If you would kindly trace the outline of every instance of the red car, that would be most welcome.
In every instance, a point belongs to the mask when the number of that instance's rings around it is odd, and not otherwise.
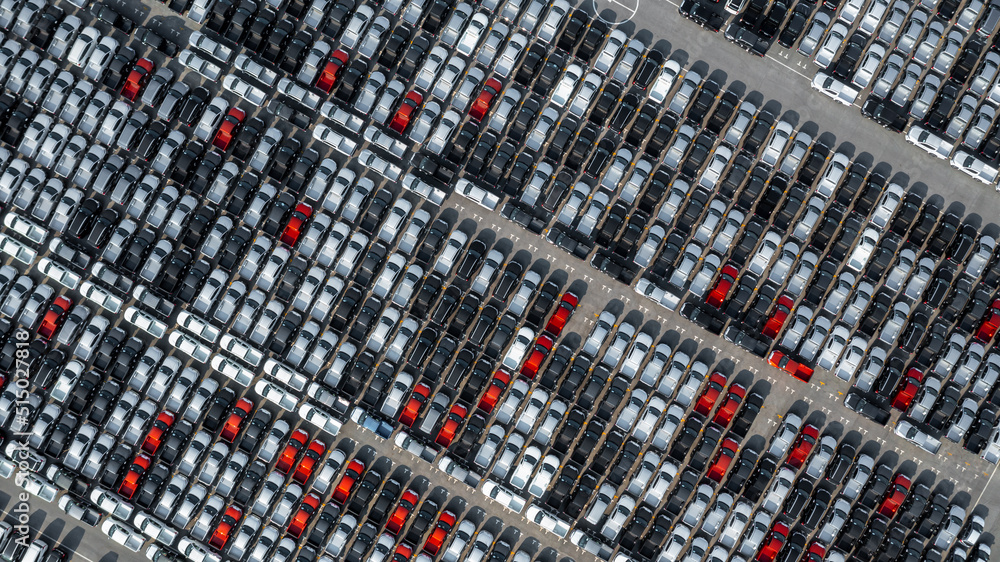
[[[307,526],[311,518],[317,511],[321,503],[321,499],[316,493],[309,493],[301,502],[295,515],[288,525],[287,533],[298,539]]]
[[[304,202],[300,202],[296,206],[280,237],[280,241],[290,246],[294,246],[299,238],[306,222],[312,214],[312,207]]]
[[[899,386],[893,398],[892,407],[904,412],[907,411],[911,403],[919,389],[922,378],[922,374],[920,370],[912,366],[907,372],[904,380]]]
[[[348,54],[340,48],[330,54],[330,59],[323,68],[316,80],[315,86],[326,93],[330,93],[335,85],[344,66],[348,61]]]
[[[141,449],[150,455],[154,455],[162,443],[162,441],[175,420],[175,415],[169,411],[165,411],[160,413],[154,422],[142,444]]]
[[[136,62],[121,88],[121,95],[131,102],[134,102],[151,77],[154,69],[154,64],[149,58],[141,58]]]
[[[726,438],[723,442],[721,447],[707,473],[706,476],[716,482],[721,483],[738,451],[739,444],[733,438]]]
[[[46,341],[50,340],[54,336],[56,331],[60,328],[73,304],[72,300],[65,296],[58,296],[50,305],[38,329],[38,335]]]
[[[891,487],[886,493],[878,509],[878,513],[892,519],[905,500],[911,483],[911,479],[898,472],[893,479]]]
[[[332,499],[340,505],[344,505],[351,493],[354,486],[361,476],[365,469],[365,465],[359,460],[355,458],[349,464],[346,470],[333,492]]]
[[[473,103],[469,112],[470,117],[475,121],[481,121],[489,111],[493,102],[503,87],[502,83],[495,77],[492,77],[486,81],[479,95]]]
[[[1000,299],[995,299],[992,304],[989,317],[985,319],[983,323],[978,329],[975,334],[975,339],[981,342],[988,342],[993,338],[1000,326]]]
[[[706,303],[715,308],[719,309],[727,297],[738,275],[738,269],[731,265],[727,264],[722,270],[720,276],[706,298]]]
[[[708,384],[697,401],[695,405],[694,411],[704,416],[708,416],[725,386],[726,382],[726,376],[717,371],[711,374]]]
[[[231,142],[238,132],[241,125],[246,116],[246,112],[236,107],[231,108],[221,124],[212,142],[213,145],[223,151],[226,151]]]
[[[784,371],[804,382],[809,382],[814,371],[809,367],[791,359],[782,352],[778,350],[774,350],[768,357],[768,363],[772,366]]]
[[[415,421],[423,405],[428,399],[431,389],[426,383],[418,383],[414,388],[406,405],[399,414],[399,421],[407,427],[410,427]]]
[[[148,470],[152,462],[152,458],[148,455],[144,453],[139,453],[135,458],[129,470],[118,489],[118,494],[127,499],[131,499],[137,489],[140,480],[145,471]]]
[[[468,412],[466,407],[456,403],[451,409],[444,423],[441,427],[435,439],[435,443],[444,447],[448,447],[454,438],[457,431]]]
[[[441,515],[433,531],[426,540],[422,549],[424,553],[434,556],[438,553],[448,535],[452,529],[457,519],[455,515],[450,511],[445,510]]]
[[[746,390],[743,386],[733,383],[730,387],[724,402],[719,408],[712,420],[712,422],[724,428],[727,427],[735,416],[746,394]]]
[[[398,504],[386,524],[386,531],[395,536],[403,527],[419,500],[419,495],[411,489],[407,489],[402,496]]]
[[[579,297],[572,293],[568,292],[562,296],[559,306],[556,311],[551,317],[545,327],[545,331],[554,337],[558,337],[561,333],[579,302]]]
[[[819,435],[818,427],[807,423],[802,429],[798,437],[792,446],[792,449],[786,462],[789,465],[797,469],[800,468],[814,447]]]
[[[242,424],[254,407],[253,402],[246,398],[241,398],[234,407],[223,427],[221,433],[221,438],[228,442],[232,443],[241,430]]]
[[[826,556],[826,547],[821,543],[815,540],[813,540],[808,549],[806,554],[806,558],[803,559],[804,562],[822,562]]]
[[[777,522],[772,528],[769,534],[766,538],[755,560],[758,562],[773,562],[785,543],[789,530],[788,526],[782,522]]]
[[[242,517],[242,509],[232,505],[227,508],[209,540],[209,546],[220,551],[224,548],[229,538],[232,531]]]
[[[309,438],[308,433],[301,429],[297,429],[291,436],[283,451],[275,465],[275,469],[286,475],[294,464],[299,452],[305,445]]]
[[[423,103],[423,96],[419,93],[415,91],[411,91],[406,96],[389,123],[389,128],[402,135],[408,127],[411,120],[417,109]]]
[[[327,449],[326,444],[315,438],[310,444],[295,470],[292,476],[294,480],[304,485],[311,476],[316,466],[325,454]]]
[[[521,369],[520,374],[532,380],[537,374],[542,364],[554,345],[554,341],[549,335],[543,334],[536,339],[535,345],[531,353]]]
[[[501,395],[510,383],[511,375],[501,369],[496,372],[493,377],[490,385],[479,401],[477,407],[485,413],[490,414],[498,402]]]
[[[409,561],[412,555],[413,551],[413,547],[404,543],[397,546],[396,550],[392,559],[393,562],[402,562]]]
[[[773,340],[781,330],[787,318],[794,303],[793,299],[787,295],[783,295],[778,299],[776,307],[775,307],[762,330],[762,335]]]

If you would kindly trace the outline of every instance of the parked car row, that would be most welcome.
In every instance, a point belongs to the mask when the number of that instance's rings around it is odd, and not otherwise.
[[[956,0],[930,4],[883,0],[834,2],[768,2],[764,0],[733,0],[723,5],[733,19],[726,27],[726,37],[755,55],[764,56],[774,41],[813,60],[820,68],[811,85],[841,104],[852,105],[862,95],[861,113],[894,132],[906,132],[906,139],[937,158],[949,159],[953,166],[990,185],[997,185],[1000,141],[994,121],[997,105],[1000,101],[997,74],[1000,57],[995,38],[1000,6],[977,0],[962,3]],[[681,6],[681,12],[702,25],[718,31],[730,16],[722,12],[722,4],[688,2]]]
[[[418,547],[428,556],[526,559],[498,532],[478,533],[433,490],[417,505],[426,491],[369,451],[329,440],[354,404],[389,433],[399,426],[447,469],[483,474],[482,490],[511,506],[530,495],[529,518],[576,543],[604,555],[602,543],[630,545],[628,556],[652,558],[675,552],[651,514],[699,524],[702,495],[685,490],[702,473],[720,484],[726,468],[707,459],[738,452],[763,399],[630,320],[603,313],[580,349],[563,332],[585,291],[496,244],[417,200],[420,184],[451,185],[483,205],[506,196],[519,201],[504,213],[538,230],[539,221],[559,215],[556,237],[607,247],[610,265],[635,257],[628,271],[684,272],[639,238],[655,228],[636,219],[617,237],[634,204],[662,215],[661,199],[682,182],[726,182],[728,161],[697,174],[703,162],[672,140],[681,114],[692,133],[707,116],[717,92],[657,53],[560,2],[492,5],[382,5],[220,2],[178,6],[203,27],[170,70],[78,25],[60,53],[49,44],[10,44],[2,173],[6,233],[0,250],[16,259],[3,272],[4,351],[17,349],[16,323],[40,337],[30,348],[37,419],[4,421],[31,426],[39,456],[63,465],[29,481],[43,498],[67,487],[60,507],[87,520],[106,511],[101,530],[128,549],[161,552],[201,558],[409,558]],[[328,119],[324,135],[353,136],[364,148],[357,162],[343,143],[283,132],[282,119],[308,128],[317,110]],[[773,140],[760,158],[790,177],[814,147],[786,150]],[[48,68],[64,88],[30,87],[29,68]],[[410,173],[392,172],[412,143],[427,145]],[[719,107],[708,121],[718,136],[737,111]],[[688,245],[715,243],[715,225],[700,224]],[[193,88],[195,73],[214,81],[229,71],[222,86],[250,104],[232,100],[211,82]],[[732,144],[756,153],[733,122]],[[611,501],[624,482],[633,507]],[[771,262],[760,257],[748,266],[762,275]],[[667,465],[685,469],[674,486]],[[368,122],[364,137],[345,122]],[[542,185],[525,183],[542,169]],[[220,385],[203,364],[223,374]]]

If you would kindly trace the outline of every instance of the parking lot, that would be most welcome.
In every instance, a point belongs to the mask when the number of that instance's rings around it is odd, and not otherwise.
[[[780,60],[794,72],[809,80],[814,88],[842,104],[860,108],[863,114],[894,133],[905,133],[905,139],[936,158],[950,159],[953,166],[961,167],[970,153],[980,162],[967,172],[988,184],[996,184],[996,158],[994,117],[996,52],[989,39],[995,32],[996,13],[986,4],[975,2],[946,2],[937,7],[913,9],[910,4],[875,1],[825,4],[818,9],[806,2],[792,6],[783,3],[765,11],[767,2],[729,2],[723,14],[721,5],[711,10],[727,22],[717,21],[731,42],[754,54]],[[968,96],[962,95],[961,83],[968,83]],[[985,101],[981,111],[976,111],[980,101]],[[904,64],[904,57],[913,56],[913,60]]]
[[[103,33],[142,23],[183,50],[173,61],[169,42],[156,53],[120,31],[112,35],[175,72],[148,101],[117,104],[106,119],[52,100],[27,77],[34,63],[18,61],[8,87],[4,173],[5,343],[13,358],[17,322],[39,332],[28,367],[37,401],[28,419],[4,419],[7,430],[31,428],[33,447],[65,470],[30,479],[35,495],[101,483],[78,502],[112,512],[99,530],[129,550],[152,549],[196,559],[281,557],[369,559],[438,555],[504,559],[702,559],[846,556],[933,560],[953,551],[987,560],[995,527],[993,468],[976,454],[995,455],[997,354],[988,351],[1000,322],[994,303],[999,276],[994,191],[936,161],[805,87],[795,63],[727,55],[735,47],[680,20],[672,7],[637,5],[621,37],[588,18],[558,4],[506,2],[475,16],[487,27],[477,36],[441,1],[424,13],[413,3],[325,19],[304,2],[274,3],[285,21],[260,28],[222,3],[121,4],[111,0],[96,23]],[[150,88],[124,48],[113,62],[58,63],[112,93]],[[42,159],[80,195],[65,206],[39,187],[48,177]],[[228,499],[248,453],[261,456],[248,471],[269,482]],[[98,165],[69,164],[55,127],[81,131],[73,148]],[[880,465],[867,485],[845,471],[867,455]],[[169,522],[157,533],[142,527],[127,500]],[[98,432],[116,454],[82,461]],[[69,313],[75,302],[112,320],[103,325]],[[409,485],[424,502],[407,508],[399,496]],[[179,510],[156,498],[188,493]],[[637,20],[656,31],[629,41]],[[745,537],[728,512],[750,518]]]

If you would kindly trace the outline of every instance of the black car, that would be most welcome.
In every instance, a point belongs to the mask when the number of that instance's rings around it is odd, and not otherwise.
[[[918,194],[912,192],[908,192],[902,201],[894,217],[890,226],[891,231],[901,237],[905,236],[912,225],[913,225],[919,211],[922,199]]]
[[[167,435],[161,448],[160,456],[162,461],[170,465],[182,456],[187,447],[188,442],[194,431],[193,426],[185,420],[180,420],[174,424]]]
[[[597,144],[597,139],[600,135],[600,129],[591,123],[586,123],[584,127],[580,132],[572,146],[566,159],[565,165],[574,171],[579,169],[590,155]],[[552,149],[549,154],[552,154]]]
[[[943,255],[944,251],[951,245],[957,234],[959,225],[959,217],[953,213],[947,213],[939,222],[937,228],[932,235],[925,250],[932,255],[939,258]]]
[[[734,113],[740,101],[739,96],[731,90],[726,90],[719,98],[718,102],[707,123],[706,129],[716,135],[720,135]]]
[[[659,74],[662,65],[666,59],[665,55],[655,48],[647,51],[642,63],[631,84],[645,90]]]
[[[630,128],[626,136],[625,142],[634,148],[642,145],[645,138],[649,133],[654,123],[659,112],[660,108],[651,103],[646,103],[639,111],[635,121]]]
[[[655,158],[659,158],[663,150],[673,137],[677,119],[674,115],[668,112],[663,115],[650,136],[643,150],[644,153]]]
[[[868,36],[864,32],[858,31],[853,34],[848,40],[845,48],[833,69],[834,76],[843,80],[853,75],[854,71],[868,41]]]
[[[248,423],[239,444],[239,448],[248,453],[253,452],[261,442],[270,426],[272,419],[272,415],[270,411],[262,408],[257,410],[253,417]]]
[[[764,404],[764,396],[756,392],[749,392],[731,425],[729,432],[733,437],[737,437],[741,439],[745,438],[748,433],[750,428]]]
[[[590,177],[595,178],[599,177],[610,161],[612,155],[616,149],[616,145],[614,141],[608,138],[605,138],[601,140],[586,166],[583,172]]]
[[[567,58],[563,52],[558,50],[554,50],[549,55],[541,69],[532,87],[532,92],[537,95],[543,98],[548,98],[552,88],[564,69],[567,62]]]
[[[584,31],[587,27],[590,19],[586,12],[580,9],[576,9],[570,16],[556,42],[556,46],[563,51],[571,53],[577,46],[579,42],[584,35]]]
[[[413,32],[413,28],[404,22],[394,27],[378,59],[378,63],[390,70],[394,67],[399,60],[408,44]]]
[[[405,83],[411,79],[430,49],[431,44],[426,34],[420,34],[412,42],[400,61],[396,73],[397,77]]]
[[[699,473],[687,467],[681,474],[667,501],[664,512],[675,518],[681,513],[682,509],[692,495],[698,484],[699,477]]]
[[[856,447],[849,443],[843,442],[829,463],[825,475],[825,479],[835,485],[842,484],[848,472],[854,461],[857,451]]]
[[[922,245],[927,239],[937,223],[940,211],[935,205],[929,203],[924,206],[911,231],[907,240],[912,243]]]
[[[345,560],[349,562],[361,562],[375,541],[380,529],[370,522],[366,522],[361,528],[349,551],[347,552]],[[426,530],[426,526],[422,529]]]
[[[778,38],[778,44],[786,48],[790,48],[799,40],[812,13],[816,5],[806,2],[797,2],[794,7],[791,16],[786,22]]]
[[[127,467],[134,455],[132,449],[124,444],[119,444],[109,458],[100,474],[99,483],[106,488],[114,488],[118,481],[120,476],[128,472]]]
[[[583,39],[575,52],[576,57],[589,64],[599,48],[604,43],[606,36],[611,27],[601,19],[593,19]]]
[[[609,123],[609,129],[617,133],[621,133],[627,124],[632,120],[636,113],[637,108],[641,100],[636,94],[630,93],[623,98],[618,106]]]
[[[534,125],[539,115],[543,102],[535,96],[530,96],[521,104],[506,136],[513,142],[519,143],[523,141],[525,137]]]
[[[753,126],[750,130],[743,143],[742,148],[752,154],[756,155],[770,133],[771,128],[775,120],[775,116],[767,110],[762,110],[757,115]]]
[[[163,463],[157,463],[145,476],[141,485],[136,492],[134,503],[147,510],[153,507],[170,478],[170,471]]]

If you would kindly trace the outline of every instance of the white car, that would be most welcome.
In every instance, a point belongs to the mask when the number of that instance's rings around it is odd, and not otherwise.
[[[667,94],[672,90],[674,84],[681,72],[680,64],[674,60],[669,60],[664,63],[663,68],[656,80],[649,89],[649,96],[651,100],[661,105],[665,99]],[[741,119],[737,117],[730,129],[738,123]],[[727,133],[725,141],[730,142],[730,135]],[[754,108],[751,112],[751,117],[756,112]],[[755,107],[744,102],[751,108]]]
[[[578,64],[572,64],[566,68],[550,97],[551,103],[560,108],[564,107],[569,101],[570,97],[575,90],[583,75],[583,70]]]
[[[816,53],[813,60],[814,63],[824,69],[830,66],[836,54],[842,45],[848,34],[848,26],[838,20],[831,28],[825,39]]]
[[[773,167],[777,165],[778,159],[784,151],[793,131],[793,127],[788,123],[784,121],[780,121],[774,125],[772,135],[761,157],[761,161]]]
[[[454,46],[472,14],[472,7],[467,2],[459,2],[445,24],[441,32],[441,42],[450,47]]]
[[[514,339],[513,343],[502,361],[502,365],[511,371],[516,371],[521,362],[526,354],[531,343],[534,339],[535,334],[530,328],[521,327]]]
[[[450,96],[456,85],[463,75],[467,64],[465,60],[459,56],[455,55],[450,58],[445,65],[438,78],[434,81],[432,95],[441,100],[445,100]]]
[[[617,59],[628,38],[626,34],[619,29],[614,29],[608,36],[603,48],[593,64],[594,69],[604,75],[607,75],[610,71],[612,66]]]
[[[848,343],[846,351],[834,370],[837,376],[843,380],[850,381],[854,377],[867,350],[868,344],[867,340],[859,336],[854,336]]]
[[[374,107],[372,114],[373,119],[379,123],[385,123],[392,114],[392,110],[398,100],[405,90],[404,84],[397,80],[392,80],[382,93]]]
[[[255,106],[263,106],[267,98],[266,93],[261,89],[253,85],[249,82],[231,74],[223,77],[223,88],[234,93]]]
[[[552,5],[538,32],[537,37],[540,42],[547,44],[552,42],[571,8],[570,4],[565,0],[555,0]]]
[[[374,11],[370,5],[362,4],[356,11],[345,27],[340,40],[344,48],[348,50],[354,49],[366,31],[374,16]]]
[[[871,216],[870,223],[880,230],[884,230],[887,226],[900,202],[902,197],[905,193],[902,187],[895,183],[890,183],[886,189],[882,197]]]
[[[432,88],[436,79],[442,68],[448,55],[448,51],[444,48],[440,46],[435,46],[426,57],[416,76],[414,83],[416,87],[425,92],[429,92]]]
[[[516,33],[510,37],[506,46],[502,52],[494,67],[494,71],[498,74],[506,78],[510,75],[529,41],[523,33]]]
[[[945,25],[937,19],[932,19],[926,29],[923,41],[919,43],[913,55],[913,60],[922,65],[926,65],[930,60],[932,55],[936,52],[941,41],[945,30]]]
[[[368,78],[362,90],[358,95],[354,103],[354,108],[363,113],[367,113],[371,111],[379,97],[380,92],[387,82],[384,74],[380,72],[373,72]]]
[[[691,101],[692,97],[702,81],[702,77],[693,71],[688,70],[682,78],[680,86],[668,105],[668,109],[678,114],[683,114]]]
[[[915,98],[911,105],[909,114],[916,119],[923,119],[926,115],[936,97],[941,85],[941,78],[933,74],[928,74],[924,78]]]
[[[483,35],[490,28],[490,21],[488,16],[482,12],[478,12],[472,16],[459,40],[456,48],[458,52],[466,56],[472,56],[476,49]]]
[[[960,138],[974,115],[979,100],[974,95],[966,94],[959,101],[958,108],[954,111],[952,119],[948,123],[945,133],[954,140]]]
[[[867,51],[858,69],[854,75],[852,82],[857,87],[862,89],[867,87],[871,82],[879,68],[886,54],[886,50],[884,46],[878,43],[874,43],[868,47]]]
[[[468,236],[463,232],[456,229],[450,234],[445,246],[434,265],[434,270],[445,277],[449,276],[457,261],[460,253],[463,251],[468,240]]]

